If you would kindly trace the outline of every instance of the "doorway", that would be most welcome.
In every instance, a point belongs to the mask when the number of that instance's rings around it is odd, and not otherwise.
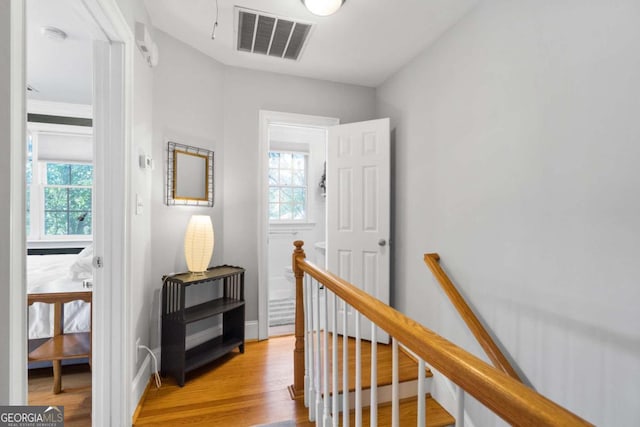
[[[80,2],[60,2],[72,7],[71,14],[82,21],[85,30],[91,35],[93,74],[92,86],[94,110],[93,119],[94,193],[91,197],[93,217],[92,225],[94,253],[91,258],[93,269],[92,335],[90,340],[92,349],[91,382],[91,420],[93,425],[125,425],[130,422],[131,370],[131,349],[133,345],[130,338],[127,282],[129,228],[130,216],[126,207],[130,192],[130,180],[126,172],[129,168],[131,124],[131,96],[133,40],[130,27],[112,0],[84,0]],[[27,404],[26,354],[20,350],[20,356],[11,360],[12,371],[21,372],[17,381],[9,386],[17,404]],[[16,316],[16,333],[12,333],[10,347],[27,348],[27,327],[26,316]],[[27,70],[21,65],[15,70],[16,78],[11,90],[21,95],[16,102],[17,107],[25,106],[24,92]],[[12,27],[12,35],[21,40],[26,40],[25,22],[29,19],[28,10],[16,8],[16,25]],[[17,115],[13,122],[22,135],[12,139],[12,152],[25,152],[25,127],[24,117]],[[11,301],[12,306],[24,307],[26,288],[25,274],[21,273],[14,286],[21,291],[12,294]],[[20,160],[21,167],[12,172],[12,180],[23,183],[25,171],[24,163]],[[26,218],[21,215],[14,223],[21,229],[26,226]],[[17,57],[26,58],[24,46],[20,46]],[[27,264],[22,255],[19,263],[13,260],[12,265]],[[26,197],[12,197],[22,204]],[[23,232],[20,245],[26,245]],[[111,213],[107,222],[106,211]],[[79,215],[71,217],[80,221]]]
[[[260,142],[261,172],[260,195],[261,205],[259,245],[259,339],[265,339],[271,336],[294,333],[295,283],[291,266],[291,255],[293,251],[293,240],[304,240],[307,257],[320,265],[324,265],[324,246],[326,227],[326,210],[325,195],[322,185],[325,174],[327,133],[328,127],[338,124],[338,119],[279,112],[260,111]]]
[[[283,124],[270,124],[268,130],[269,161],[268,178],[268,219],[269,223],[267,260],[268,270],[268,297],[269,336],[274,336],[293,333],[295,316],[295,281],[291,264],[292,241],[302,240],[308,243],[307,257],[322,266],[325,262],[318,258],[322,255],[311,248],[321,247],[325,240],[326,205],[325,201],[326,193],[326,150],[327,130],[322,128]]]
[[[66,419],[90,423],[92,407],[91,339],[93,267],[93,231],[96,220],[94,175],[93,106],[93,36],[87,29],[87,24],[65,0],[27,0],[26,5],[27,64],[26,217],[27,252],[26,269],[28,305],[28,401],[30,405],[64,406]]]

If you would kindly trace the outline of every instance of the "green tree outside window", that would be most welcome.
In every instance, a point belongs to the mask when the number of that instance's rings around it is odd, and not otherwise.
[[[92,199],[93,165],[82,164],[46,163],[46,184],[44,188],[44,234],[49,236],[64,235],[92,235]]]

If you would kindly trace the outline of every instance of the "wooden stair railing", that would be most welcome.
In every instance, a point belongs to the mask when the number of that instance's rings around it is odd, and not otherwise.
[[[510,376],[516,380],[521,381],[520,377],[496,344],[488,332],[481,323],[473,311],[439,264],[440,256],[436,253],[424,254],[424,261],[438,281],[445,292],[460,315],[493,364],[495,368]]]
[[[488,364],[355,286],[306,260],[301,241],[296,241],[292,259],[294,272],[296,279],[296,340],[294,352],[294,383],[290,388],[292,396],[299,397],[304,396],[305,330],[303,304],[303,279],[305,274],[356,310],[441,373],[511,425],[536,427],[549,426],[593,426],[591,424],[501,371]]]

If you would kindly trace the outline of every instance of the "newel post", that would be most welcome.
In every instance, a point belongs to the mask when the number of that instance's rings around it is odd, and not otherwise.
[[[303,247],[304,242],[299,240],[294,242],[295,249],[292,256],[292,266],[296,283],[295,329],[295,345],[293,357],[294,369],[294,382],[289,388],[290,394],[293,399],[297,399],[304,396],[304,379],[305,359],[304,336],[304,316],[303,293],[303,279],[304,273],[298,266],[296,261],[299,259],[305,259],[306,257]]]

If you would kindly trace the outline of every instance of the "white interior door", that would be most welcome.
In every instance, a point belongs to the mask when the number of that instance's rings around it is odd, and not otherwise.
[[[327,269],[357,286],[388,305],[390,296],[390,250],[389,246],[390,230],[390,139],[389,118],[341,125],[329,128],[327,167]],[[371,323],[363,317],[361,325],[361,337],[368,340],[372,338]],[[355,336],[355,318],[353,309],[349,308],[347,312],[348,318],[348,336]],[[377,342],[388,342],[387,334],[378,329]],[[338,330],[342,333],[342,321],[338,320]],[[339,317],[344,309],[339,307]]]

